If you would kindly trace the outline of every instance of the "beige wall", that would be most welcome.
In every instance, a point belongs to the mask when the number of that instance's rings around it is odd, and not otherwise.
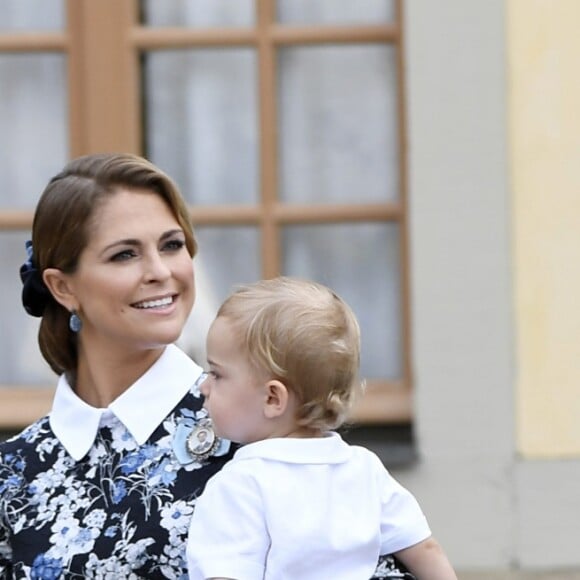
[[[480,570],[484,578],[492,578],[491,570],[580,570],[580,493],[580,456],[575,459],[579,413],[574,390],[579,381],[580,338],[576,297],[580,297],[578,185],[579,128],[574,109],[580,109],[578,35],[580,0],[484,0],[405,0],[407,64],[413,361],[418,462],[394,474],[417,495],[433,528],[459,571]]]
[[[515,301],[516,311],[517,355],[516,405],[518,450],[526,457],[561,457],[580,456],[580,35],[580,2],[576,0],[509,0],[508,4],[509,104],[510,162],[513,196]]]
[[[509,200],[506,134],[505,0],[405,0],[406,26],[411,252],[411,283],[415,424],[419,457],[417,464],[395,473],[417,496],[435,533],[458,568],[507,568],[514,560],[515,516],[513,502],[514,423],[513,392],[513,343]]]

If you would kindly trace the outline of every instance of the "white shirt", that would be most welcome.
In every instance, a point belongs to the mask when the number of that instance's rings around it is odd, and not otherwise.
[[[154,431],[191,388],[202,372],[201,368],[176,346],[168,345],[161,356],[140,378],[106,408],[98,408],[90,406],[77,396],[63,374],[59,379],[49,419],[52,430],[71,456],[77,461],[83,458],[88,452],[93,444],[100,425],[115,418],[122,422],[139,445],[143,445]]]
[[[336,432],[322,438],[305,439],[295,438],[270,439],[243,446],[220,472],[211,478],[197,502],[189,533],[187,550],[190,579],[197,580],[213,577],[226,577],[238,580],[316,580],[331,578],[335,580],[363,580],[372,576],[380,554],[390,554],[420,542],[431,535],[427,521],[414,497],[390,476],[377,456],[365,448],[347,445]]]

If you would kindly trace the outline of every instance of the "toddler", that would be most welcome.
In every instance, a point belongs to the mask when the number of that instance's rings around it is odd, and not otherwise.
[[[432,536],[426,519],[413,495],[393,479],[375,454],[365,448],[347,444],[335,431],[346,419],[352,404],[362,387],[359,380],[360,336],[358,322],[348,305],[329,288],[313,282],[283,276],[239,288],[222,304],[209,331],[207,341],[209,376],[200,387],[217,436],[242,444],[230,462],[210,480],[197,502],[190,529],[187,550],[190,579],[273,580],[365,580],[372,576],[380,555],[393,553],[420,580],[456,580],[456,576],[444,552]]]

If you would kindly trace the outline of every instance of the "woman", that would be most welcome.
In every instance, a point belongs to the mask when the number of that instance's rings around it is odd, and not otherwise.
[[[181,332],[195,300],[192,260],[197,248],[187,208],[174,183],[146,159],[126,154],[89,155],[72,161],[47,186],[36,208],[28,260],[22,267],[23,303],[28,313],[42,318],[39,333],[40,352],[59,377],[52,412],[0,447],[0,578],[65,578],[186,578],[185,540],[195,501],[209,478],[230,458],[229,443],[216,438],[203,408],[199,386],[203,378],[202,370],[173,344]],[[200,431],[212,444],[198,447]],[[390,577],[387,563],[377,577]]]

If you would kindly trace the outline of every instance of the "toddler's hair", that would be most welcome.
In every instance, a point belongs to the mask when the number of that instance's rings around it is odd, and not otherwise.
[[[279,277],[238,287],[221,306],[216,316],[228,319],[243,342],[249,358],[256,370],[282,382],[298,398],[297,421],[302,426],[323,430],[335,429],[345,422],[354,399],[363,388],[358,376],[360,360],[360,329],[356,318],[350,307],[330,289],[316,282],[287,277]]]

